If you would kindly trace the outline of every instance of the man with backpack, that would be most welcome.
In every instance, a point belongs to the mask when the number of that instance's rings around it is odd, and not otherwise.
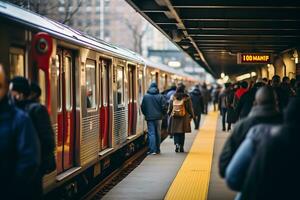
[[[17,76],[11,80],[10,87],[10,94],[15,105],[19,108],[27,112],[31,119],[38,136],[40,142],[41,156],[41,165],[35,180],[36,194],[36,199],[40,199],[43,193],[42,190],[42,179],[45,174],[47,174],[56,169],[56,165],[54,152],[55,144],[54,133],[51,124],[50,118],[46,107],[39,103],[37,98],[31,98],[30,95],[33,91],[31,91],[29,83],[26,78]]]
[[[144,115],[147,122],[148,130],[148,142],[149,150],[148,154],[153,154],[151,155],[159,154],[160,152],[160,137],[161,121],[166,111],[166,107],[167,103],[165,98],[161,93],[160,95],[159,90],[156,83],[154,81],[150,86],[147,92],[143,98],[141,106],[141,110]]]

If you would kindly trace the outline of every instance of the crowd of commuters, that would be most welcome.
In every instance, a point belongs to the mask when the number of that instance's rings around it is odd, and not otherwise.
[[[233,85],[229,83],[225,83],[225,89],[219,94],[219,106],[221,110],[223,125],[223,130],[225,130],[225,118],[230,129],[230,123],[228,110],[232,109],[236,122],[230,135],[225,143],[219,159],[219,170],[221,177],[225,178],[227,185],[233,190],[238,192],[235,200],[249,199],[249,200],[272,199],[293,199],[298,196],[296,186],[300,176],[299,170],[300,163],[297,158],[299,151],[299,135],[297,129],[299,127],[300,119],[299,115],[300,111],[300,84],[293,79],[291,80],[287,77],[280,78],[277,74],[270,81],[266,79],[259,79],[253,84],[248,84],[244,82]]]
[[[37,84],[33,82],[30,83],[25,77],[15,77],[9,81],[5,72],[4,67],[0,64],[0,142],[0,188],[1,198],[6,199],[41,199],[43,194],[42,179],[44,175],[54,171],[56,167],[54,151],[55,145],[54,135],[51,124],[49,115],[47,109],[43,105],[38,102],[39,97],[41,94],[41,90]]]

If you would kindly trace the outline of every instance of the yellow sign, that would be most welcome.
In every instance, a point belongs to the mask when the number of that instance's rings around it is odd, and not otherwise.
[[[271,63],[271,54],[259,53],[241,53],[237,54],[237,60],[238,64],[267,64]]]

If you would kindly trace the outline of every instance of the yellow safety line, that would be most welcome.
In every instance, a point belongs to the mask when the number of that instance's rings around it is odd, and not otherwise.
[[[203,200],[207,199],[208,190],[211,170],[214,143],[218,116],[217,112],[210,112],[205,118],[204,124],[197,135],[189,152],[166,195],[164,200]]]

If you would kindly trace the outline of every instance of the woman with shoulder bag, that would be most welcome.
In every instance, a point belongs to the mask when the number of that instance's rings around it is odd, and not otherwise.
[[[175,93],[170,101],[169,107],[168,110],[168,114],[170,118],[168,126],[168,132],[174,136],[175,152],[184,152],[185,133],[191,132],[191,127],[190,123],[194,115],[193,112],[192,104],[191,100],[189,96],[185,91],[185,85],[181,83],[179,83]]]

